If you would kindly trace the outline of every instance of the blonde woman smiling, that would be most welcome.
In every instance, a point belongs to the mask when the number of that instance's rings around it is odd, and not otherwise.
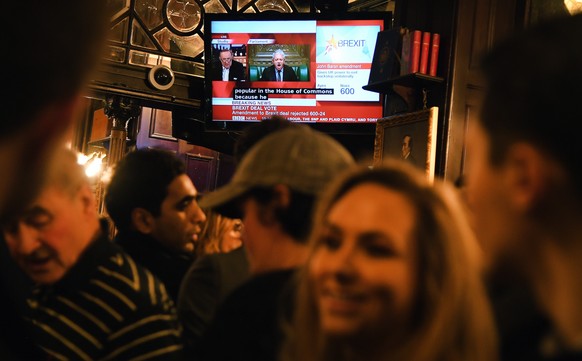
[[[363,167],[350,172],[335,182],[319,205],[311,238],[309,261],[298,276],[299,285],[294,317],[287,330],[288,334],[282,360],[307,361],[375,360],[406,361],[495,361],[497,352],[494,327],[479,269],[479,250],[453,188],[441,183],[430,184],[423,173],[406,164],[395,163],[370,170]]]

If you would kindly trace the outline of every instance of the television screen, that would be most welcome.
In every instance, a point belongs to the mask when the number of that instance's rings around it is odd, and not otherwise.
[[[330,15],[310,13],[228,14],[205,14],[205,84],[207,125],[216,128],[226,127],[236,129],[248,122],[255,122],[274,115],[279,115],[293,121],[317,124],[372,124],[382,117],[383,106],[380,94],[362,89],[368,83],[377,34],[389,26],[391,18],[391,12],[350,12],[339,15]]]

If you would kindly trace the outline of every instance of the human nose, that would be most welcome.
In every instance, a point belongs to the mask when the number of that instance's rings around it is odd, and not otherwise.
[[[341,282],[348,282],[356,278],[357,270],[355,249],[344,241],[340,247],[335,250],[335,252],[329,253],[326,257],[326,268],[328,273]]]
[[[192,202],[191,207],[191,211],[190,218],[193,224],[194,223],[202,223],[206,221],[206,216],[205,214],[197,202]]]

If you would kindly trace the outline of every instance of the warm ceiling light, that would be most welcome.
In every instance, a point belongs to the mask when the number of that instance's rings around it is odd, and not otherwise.
[[[98,175],[101,173],[103,166],[103,159],[107,154],[99,152],[100,153],[94,152],[88,156],[84,154],[79,152],[77,155],[77,162],[84,167],[86,175],[90,178]]]
[[[582,11],[582,0],[564,0],[564,3],[569,12],[573,15]]]

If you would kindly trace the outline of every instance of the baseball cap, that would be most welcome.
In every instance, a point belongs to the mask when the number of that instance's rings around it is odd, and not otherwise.
[[[201,208],[213,209],[219,213],[231,217],[239,213],[236,202],[239,198],[255,187],[268,187],[283,184],[293,190],[317,196],[338,173],[355,163],[351,154],[338,142],[330,136],[306,126],[301,126],[282,129],[267,136],[255,144],[242,159],[229,183],[202,197],[200,204]]]

